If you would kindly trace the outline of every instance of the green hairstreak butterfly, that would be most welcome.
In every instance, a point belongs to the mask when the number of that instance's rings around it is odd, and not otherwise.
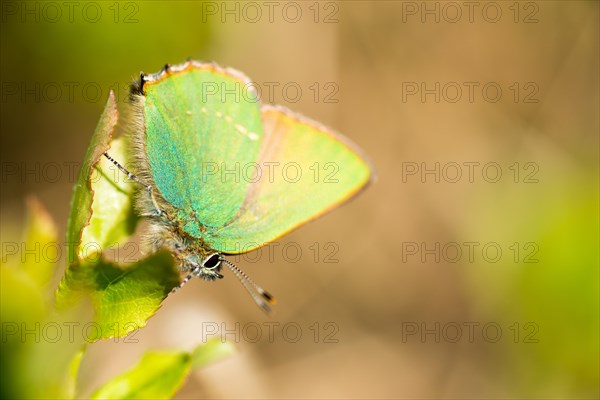
[[[256,88],[247,76],[238,71],[213,64],[190,60],[178,65],[168,65],[156,74],[141,74],[140,80],[132,85],[131,95],[135,124],[132,137],[136,176],[129,172],[105,152],[106,157],[137,182],[145,186],[136,203],[139,210],[150,222],[152,248],[168,248],[177,259],[181,270],[189,273],[175,291],[195,276],[208,280],[222,279],[221,270],[224,264],[237,276],[259,306],[268,312],[274,300],[272,296],[257,285],[225,256],[250,251],[271,242],[303,224],[320,216],[357,194],[373,179],[373,169],[360,149],[346,138],[316,122],[280,106],[261,104]]]

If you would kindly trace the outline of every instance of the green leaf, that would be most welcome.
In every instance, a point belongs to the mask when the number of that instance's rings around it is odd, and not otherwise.
[[[82,232],[85,226],[89,223],[92,210],[92,203],[93,193],[90,180],[93,170],[93,166],[98,162],[104,151],[108,150],[110,141],[118,120],[118,112],[113,91],[111,91],[103,113],[101,116],[86,153],[81,171],[76,184],[74,190],[67,227],[67,247],[68,265],[76,261],[76,257],[81,239]]]
[[[96,333],[90,333],[90,341],[123,336],[146,325],[146,320],[154,314],[173,287],[179,284],[179,274],[174,267],[174,261],[170,253],[162,250],[129,266],[124,267],[101,259],[96,263],[81,263],[72,265],[66,272],[57,292],[56,299],[59,308],[64,308],[72,304],[83,295],[88,295],[91,299],[95,314],[95,321]]]
[[[123,374],[109,381],[92,395],[90,399],[170,399],[183,383],[191,367],[191,356],[187,353],[179,352],[175,353],[169,352],[147,352],[135,367]]]
[[[45,287],[49,282],[55,269],[59,256],[59,249],[57,243],[57,230],[53,220],[37,198],[30,197],[26,199],[27,211],[27,218],[24,243],[27,243],[26,249],[36,249],[35,259],[36,263],[22,263],[22,270],[29,275],[31,279],[41,287]]]
[[[137,183],[126,180],[126,175],[119,171],[116,166],[107,159],[103,157],[94,167],[94,171],[91,177],[91,184],[93,195],[91,217],[87,226],[83,228],[78,257],[80,259],[92,256],[90,250],[102,251],[118,244],[133,234],[138,219],[133,211],[133,194]],[[125,163],[129,159],[126,149],[127,144],[123,137],[110,142],[110,155],[121,163]]]
[[[23,248],[36,250],[32,254],[7,260],[0,268],[0,318],[2,326],[2,341],[0,345],[0,398],[64,398],[73,396],[74,375],[68,373],[68,367],[77,353],[81,353],[81,335],[75,334],[73,330],[65,331],[66,324],[71,324],[82,316],[81,309],[74,309],[64,315],[56,315],[48,301],[48,283],[56,267],[57,253],[51,254],[49,249],[57,250],[55,223],[40,202],[34,198],[27,198],[28,210],[23,237]]]
[[[174,267],[174,261],[170,254],[162,252],[128,265],[122,265],[105,259],[103,251],[124,241],[134,232],[137,221],[133,208],[133,194],[137,184],[128,180],[102,153],[110,147],[110,155],[125,165],[128,159],[127,142],[122,138],[110,141],[118,118],[114,96],[111,92],[103,114],[93,135],[79,179],[75,188],[68,225],[69,261],[66,271],[56,293],[56,304],[61,310],[74,304],[84,296],[90,298],[95,314],[94,321],[96,330],[86,337],[88,341],[123,336],[144,326],[147,319],[153,315],[172,288],[179,283],[179,274]]]
[[[0,398],[25,398],[32,380],[28,370],[27,355],[35,344],[35,335],[23,336],[23,327],[33,331],[44,320],[46,312],[43,294],[39,287],[29,276],[21,270],[7,265],[1,265],[0,270],[0,319],[2,327],[2,340],[0,344]]]
[[[64,387],[64,391],[68,398],[75,398],[76,394],[76,386],[79,368],[83,357],[87,348],[84,346],[75,354],[70,363],[68,367],[68,373],[65,378]]]
[[[198,368],[220,360],[234,353],[235,349],[231,343],[220,341],[222,339],[214,338],[199,346],[192,352],[192,368]]]
[[[23,237],[22,249],[35,250],[31,252],[19,251],[12,255],[7,251],[8,255],[3,257],[1,282],[2,286],[0,308],[3,321],[25,321],[30,322],[42,319],[46,315],[48,307],[45,303],[45,290],[51,276],[55,269],[58,258],[57,236],[55,223],[38,199],[34,197],[29,197],[26,202],[27,214]]]
[[[185,352],[149,352],[145,354],[137,365],[125,373],[114,378],[105,384],[92,395],[91,399],[170,399],[182,385],[191,369],[223,357],[225,355],[231,353],[232,346],[215,339],[197,347],[192,354]],[[198,360],[204,361],[198,364]]]

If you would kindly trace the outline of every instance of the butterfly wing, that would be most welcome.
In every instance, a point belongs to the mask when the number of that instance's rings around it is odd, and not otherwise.
[[[263,134],[260,106],[249,80],[240,73],[211,64],[202,64],[192,61],[167,69],[147,78],[143,85],[144,147],[147,159],[148,172],[160,194],[175,210],[184,230],[193,237],[199,237],[206,227],[221,227],[236,216],[245,199],[250,183],[239,179],[239,171],[235,170],[258,158]]]
[[[357,147],[344,137],[331,131],[317,123],[281,107],[273,106],[262,106],[262,117],[264,132],[263,144],[258,162],[242,177],[252,182],[243,205],[233,221],[218,229],[210,229],[203,234],[204,241],[215,250],[232,254],[246,252],[259,247],[318,217],[354,196],[369,183],[374,174],[370,164]]]

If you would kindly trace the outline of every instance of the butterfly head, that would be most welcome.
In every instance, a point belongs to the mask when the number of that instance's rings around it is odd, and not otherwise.
[[[234,264],[227,259],[223,258],[222,254],[214,252],[210,254],[202,261],[201,266],[196,268],[197,272],[193,272],[180,284],[178,288],[184,285],[190,279],[192,275],[197,275],[203,279],[213,281],[224,277],[220,273],[223,263],[233,272],[257,304],[268,314],[271,310],[270,305],[277,303],[273,296],[259,286],[247,275]],[[192,261],[197,264],[197,261],[193,260]]]
[[[221,279],[224,277],[220,273],[222,266],[222,259],[220,253],[212,253],[202,261],[202,265],[198,272],[198,276],[206,280],[216,280],[217,278]]]

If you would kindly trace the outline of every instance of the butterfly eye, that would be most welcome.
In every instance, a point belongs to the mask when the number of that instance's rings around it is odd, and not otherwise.
[[[220,257],[218,253],[213,254],[207,258],[203,265],[203,267],[209,269],[213,269],[219,266],[221,262]]]

